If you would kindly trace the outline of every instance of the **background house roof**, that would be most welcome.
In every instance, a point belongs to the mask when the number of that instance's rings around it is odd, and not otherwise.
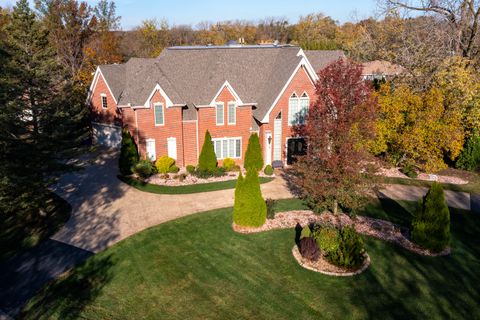
[[[384,75],[389,76],[396,75],[400,74],[406,70],[402,67],[392,63],[388,61],[380,60],[376,60],[374,61],[366,62],[362,64],[363,70],[361,75]]]
[[[181,104],[186,106],[184,112],[185,119],[190,120],[195,119],[194,106],[209,105],[214,96],[226,81],[230,84],[244,103],[255,103],[254,118],[261,120],[265,115],[301,61],[302,57],[298,55],[300,48],[293,46],[234,46],[204,47],[175,47],[165,49],[158,58],[133,58],[123,65],[112,65],[100,66],[106,80],[118,96],[117,100],[119,105],[143,106],[150,94],[158,83],[174,104]],[[306,51],[307,58],[316,70],[345,55],[340,51]]]
[[[324,68],[330,64],[340,59],[345,59],[346,57],[343,51],[339,50],[305,50],[304,52],[312,66],[317,73]]]

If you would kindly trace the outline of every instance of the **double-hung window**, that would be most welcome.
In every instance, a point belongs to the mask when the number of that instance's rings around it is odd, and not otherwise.
[[[101,97],[101,104],[103,109],[107,109],[108,107],[107,97],[105,93],[104,95],[102,92]]]
[[[223,138],[219,139],[212,139],[214,146],[215,152],[217,159],[234,158],[241,158],[241,138]]]
[[[218,102],[220,103],[216,103],[216,124],[219,125],[223,125],[224,123],[224,103],[222,102]]]
[[[155,124],[156,126],[163,125],[164,125],[164,113],[163,104],[159,103],[155,103],[154,106],[154,110]]]
[[[293,125],[304,124],[310,102],[308,95],[304,92],[300,98],[294,92],[289,100],[289,107],[288,120],[289,125]]]
[[[236,124],[236,103],[234,102],[229,102],[228,105],[228,124]]]

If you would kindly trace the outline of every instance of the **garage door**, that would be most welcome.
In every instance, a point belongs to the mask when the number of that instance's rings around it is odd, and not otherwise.
[[[112,125],[104,124],[94,123],[92,124],[93,134],[93,140],[94,144],[95,144],[112,148],[119,148],[121,144],[121,127]]]

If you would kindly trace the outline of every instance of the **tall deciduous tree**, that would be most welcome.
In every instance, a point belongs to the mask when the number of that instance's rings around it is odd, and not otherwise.
[[[432,14],[445,20],[448,24],[451,30],[449,33],[452,45],[452,49],[457,55],[472,59],[478,54],[479,44],[480,12],[480,3],[476,0],[461,0],[453,1],[449,0],[407,1],[385,0],[390,10],[400,8]]]
[[[355,209],[360,205],[362,196],[371,186],[371,180],[366,178],[365,171],[371,169],[368,161],[371,157],[364,146],[373,136],[373,127],[376,116],[377,104],[370,87],[361,77],[362,70],[360,66],[350,61],[339,60],[320,72],[316,88],[317,99],[310,108],[305,126],[296,127],[297,134],[308,137],[308,151],[306,156],[302,156],[294,166],[299,174],[299,182],[308,197],[318,209],[328,208],[336,213],[339,204],[342,208]]]
[[[79,72],[82,68],[85,61],[84,56],[84,51],[86,46],[90,40],[94,30],[96,19],[93,19],[92,8],[85,2],[80,2],[76,0],[36,0],[35,2],[37,7],[41,13],[49,31],[50,42],[55,46],[58,58],[69,74],[73,78],[77,78]]]

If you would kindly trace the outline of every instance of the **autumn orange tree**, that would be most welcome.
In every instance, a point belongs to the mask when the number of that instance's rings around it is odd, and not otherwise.
[[[330,209],[336,214],[339,206],[344,209],[357,209],[362,203],[363,196],[372,186],[372,179],[368,174],[373,168],[371,164],[371,157],[364,145],[373,138],[373,127],[376,116],[377,104],[369,84],[363,81],[361,75],[362,70],[360,66],[351,61],[338,60],[320,72],[316,88],[317,99],[310,108],[307,119],[306,124],[295,128],[296,133],[308,138],[308,151],[306,156],[299,157],[298,162],[294,165],[299,177],[298,181],[310,201],[317,210]]]

